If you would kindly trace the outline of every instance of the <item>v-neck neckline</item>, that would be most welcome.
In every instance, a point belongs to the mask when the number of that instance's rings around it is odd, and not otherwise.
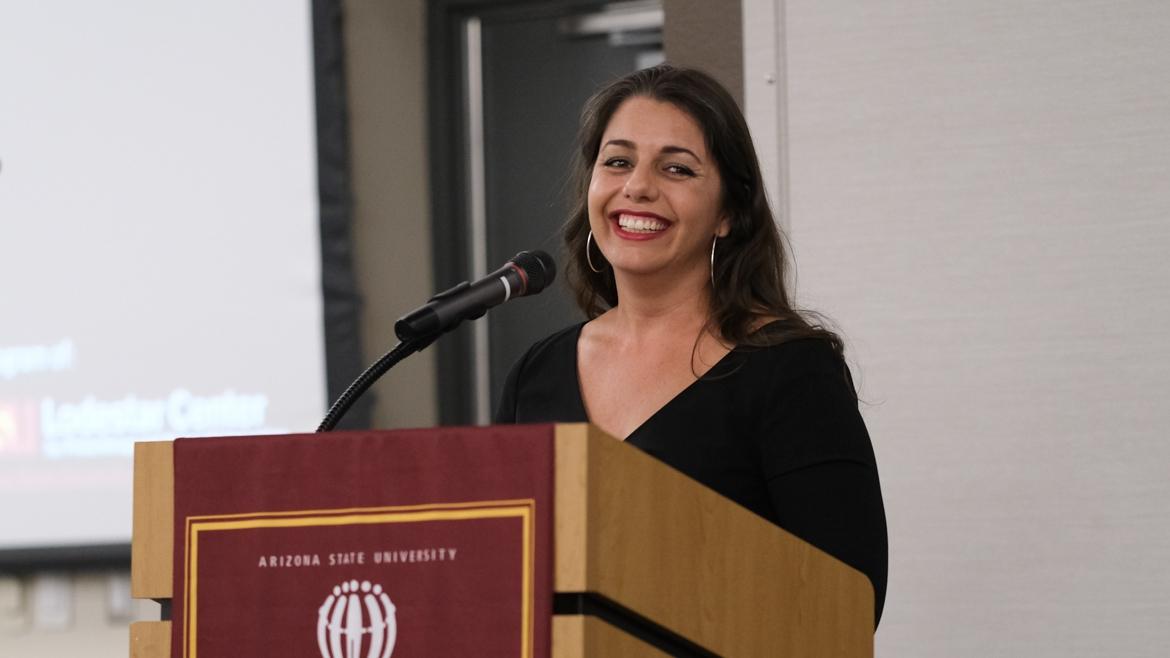
[[[677,401],[692,390],[710,373],[720,366],[738,350],[738,345],[728,351],[700,376],[691,382],[652,413],[624,437],[616,437],[625,442],[636,435]],[[578,325],[573,343],[572,357],[573,361],[573,371],[575,379],[576,401],[581,416],[587,422],[592,422],[585,404],[579,365],[579,344],[585,321]]]

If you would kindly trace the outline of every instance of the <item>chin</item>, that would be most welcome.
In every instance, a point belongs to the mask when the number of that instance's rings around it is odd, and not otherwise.
[[[669,262],[665,259],[640,257],[635,256],[631,257],[619,257],[609,261],[615,272],[633,276],[652,275],[661,272],[668,267]]]

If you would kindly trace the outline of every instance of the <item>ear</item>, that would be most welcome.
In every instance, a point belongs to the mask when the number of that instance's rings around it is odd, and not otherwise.
[[[716,236],[720,238],[724,238],[730,233],[731,227],[731,220],[728,215],[724,215],[720,220],[716,232]]]

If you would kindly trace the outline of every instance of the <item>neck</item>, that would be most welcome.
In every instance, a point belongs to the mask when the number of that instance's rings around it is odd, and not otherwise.
[[[710,291],[706,273],[701,271],[680,281],[676,276],[667,281],[665,276],[658,279],[618,274],[617,283],[619,303],[612,311],[617,325],[625,335],[655,340],[663,334],[695,336],[707,324],[710,314]]]

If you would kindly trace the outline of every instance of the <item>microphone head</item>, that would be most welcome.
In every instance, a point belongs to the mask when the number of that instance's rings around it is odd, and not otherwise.
[[[555,263],[551,256],[543,251],[535,250],[533,251],[522,251],[513,258],[512,262],[525,272],[527,279],[527,285],[524,295],[532,295],[539,293],[555,279],[556,271]]]

